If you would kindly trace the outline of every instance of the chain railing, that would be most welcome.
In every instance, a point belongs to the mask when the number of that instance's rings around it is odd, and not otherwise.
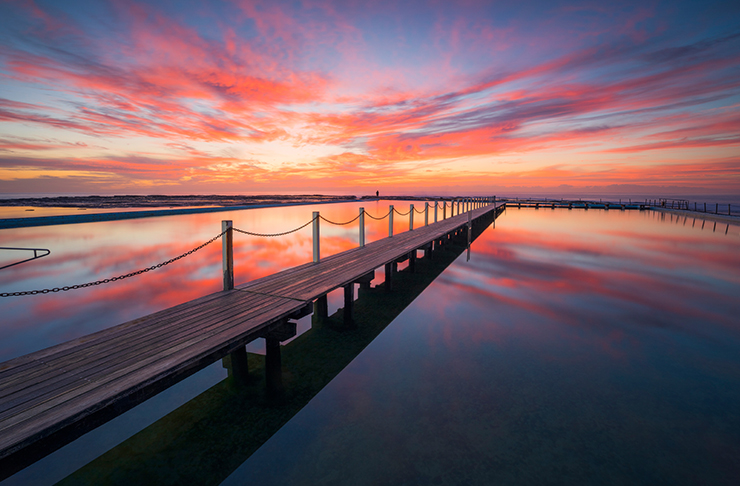
[[[330,224],[339,226],[351,224],[352,223],[360,218],[360,214],[354,218],[346,222],[340,222],[342,223],[330,221],[326,218],[322,216],[320,216],[320,218]]]
[[[149,267],[125,274],[92,282],[87,283],[48,289],[25,291],[0,293],[0,297],[7,297],[55,293],[62,291],[66,291],[100,285],[125,279],[135,276],[163,267],[194,253],[215,241],[222,236],[227,231],[223,231],[203,244],[167,261]]]
[[[260,233],[248,231],[230,226],[214,237],[202,244],[178,256],[158,264],[132,272],[114,277],[81,284],[37,290],[0,293],[0,297],[8,297],[54,293],[90,287],[118,281],[149,272],[170,264],[196,252],[227,234],[228,230],[255,237],[278,237],[294,233],[312,224],[314,225],[314,239],[318,240],[318,224],[320,219],[330,224],[342,226],[351,224],[365,215],[374,220],[379,221],[391,217],[394,212],[401,216],[411,216],[413,211],[424,215],[428,210],[428,205],[423,209],[415,209],[412,204],[404,214],[391,206],[387,214],[381,217],[375,217],[361,208],[360,214],[351,220],[344,222],[336,222],[328,219],[315,212],[313,218],[304,224],[287,231],[276,233]],[[360,237],[361,246],[364,246],[364,222],[361,222]],[[314,262],[318,262],[318,241],[314,241]],[[440,207],[447,208],[447,202],[443,200]],[[231,238],[228,234],[228,241],[225,245],[231,246]],[[454,208],[454,201],[450,201],[450,208]],[[392,236],[392,227],[389,227],[389,236]]]
[[[389,217],[392,212],[392,210],[388,210],[390,211],[384,216],[380,217],[375,217],[370,214],[371,213],[365,212],[365,213],[368,217],[374,220],[379,221],[383,220]]]
[[[251,236],[260,237],[277,237],[287,235],[298,231],[306,227],[315,221],[316,218],[313,218],[306,223],[294,229],[279,233],[266,234],[246,231],[247,230],[243,230],[236,228],[231,228],[236,232]]]

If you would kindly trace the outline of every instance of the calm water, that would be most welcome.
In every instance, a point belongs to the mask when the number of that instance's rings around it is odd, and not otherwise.
[[[216,478],[226,484],[735,484],[740,476],[740,279],[740,227],[636,211],[510,209],[474,242],[470,262],[463,254],[404,310],[335,378],[247,460]],[[313,208],[301,207],[121,222],[0,231],[0,246],[37,246],[53,248],[49,258],[0,272],[0,292],[98,279],[171,258],[220,232],[220,219],[233,219],[237,228],[278,231],[307,222]],[[1,359],[7,359],[219,289],[221,248],[213,244],[198,255],[137,278],[68,295],[49,295],[2,302]],[[8,480],[7,484],[48,483],[57,481],[223,378],[224,370],[216,364]],[[279,240],[236,239],[237,281],[242,282],[310,259],[310,229]],[[356,226],[322,228],[322,244],[328,254],[356,245]],[[316,208],[337,221],[353,218],[360,204]],[[369,228],[370,241],[388,234],[386,220]],[[387,213],[387,202],[365,207],[375,215]],[[397,232],[409,223],[397,217]],[[124,468],[136,467],[135,454]],[[110,462],[111,471],[124,465]]]

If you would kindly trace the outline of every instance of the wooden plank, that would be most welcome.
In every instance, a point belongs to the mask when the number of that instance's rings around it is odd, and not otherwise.
[[[254,322],[246,322],[207,336],[202,346],[192,346],[191,342],[179,344],[175,349],[168,349],[158,355],[152,356],[107,375],[94,382],[89,382],[66,393],[55,395],[51,398],[37,404],[31,409],[22,411],[2,421],[3,434],[0,434],[0,450],[5,448],[5,439],[10,433],[6,435],[7,429],[35,430],[40,427],[33,418],[43,412],[49,412],[44,417],[52,414],[54,422],[59,411],[54,409],[65,409],[59,405],[69,402],[73,412],[82,413],[89,408],[90,413],[105,405],[111,399],[110,390],[128,392],[136,389],[137,383],[144,384],[160,375],[165,376],[174,372],[193,358],[201,359],[223,346],[225,341],[237,339],[255,329]],[[298,303],[288,302],[274,309],[267,315],[257,316],[259,322],[268,323],[294,311]],[[96,395],[96,400],[90,400],[86,393]],[[87,408],[80,409],[80,403],[85,404]]]
[[[150,337],[167,336],[161,344],[168,344],[171,339],[175,339],[181,336],[194,325],[186,326],[187,320],[179,320],[177,329],[170,329],[164,325],[172,323],[171,319],[176,319],[182,315],[173,315],[165,314],[170,322],[163,320],[154,321],[155,326],[150,326],[138,333],[132,331],[123,336],[115,334],[116,340],[100,341],[88,343],[76,349],[67,350],[44,360],[43,363],[50,368],[46,370],[42,369],[40,372],[49,378],[65,371],[67,367],[63,360],[73,360],[76,356],[78,362],[85,357],[85,352],[96,359],[106,356],[105,351],[112,349],[120,351],[125,344],[131,339],[138,338],[139,342],[144,338]],[[14,373],[6,373],[7,377],[3,382],[3,386],[0,396],[4,396],[13,391],[12,382],[20,379],[25,381],[26,385],[32,385],[34,376],[27,373],[20,373],[12,380]],[[216,307],[203,307],[204,311],[212,312],[219,309],[224,313],[233,312],[234,306],[233,302],[229,302],[222,299],[216,302]],[[201,317],[202,312],[196,316],[192,316],[190,320],[198,325],[200,321],[192,321],[193,318]],[[260,297],[261,301],[266,297]],[[158,317],[163,315],[159,312]]]
[[[96,380],[99,375],[107,377],[118,368],[124,367],[131,363],[143,363],[148,358],[145,347],[142,353],[136,353],[134,349],[128,355],[126,360],[111,363],[112,366],[99,366],[96,373],[92,372],[86,373],[83,368],[79,373],[75,373],[72,378],[63,379],[59,386],[54,381],[46,388],[31,388],[25,393],[20,393],[12,400],[5,400],[3,404],[7,404],[7,409],[0,412],[0,428],[6,416],[10,416],[13,410],[21,403],[28,406],[46,399],[58,389],[63,389],[64,385],[71,386],[76,382],[84,383]],[[210,326],[202,329],[197,333],[191,333],[176,341],[169,342],[168,346],[161,346],[157,343],[149,345],[149,349],[157,352],[150,355],[167,355],[180,347],[184,343],[192,343],[206,339],[211,333],[216,332],[225,327],[220,320],[214,320]],[[276,298],[266,300],[258,309],[251,308],[245,311],[247,316],[259,315],[264,308],[267,312],[276,305]],[[233,325],[244,319],[244,310],[241,315],[232,313],[228,321]],[[300,304],[291,302],[291,305]]]

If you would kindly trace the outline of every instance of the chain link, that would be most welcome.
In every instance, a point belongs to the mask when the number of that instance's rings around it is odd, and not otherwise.
[[[390,209],[389,211],[385,216],[379,217],[375,217],[370,214],[371,213],[365,212],[365,213],[369,218],[380,221],[388,217],[391,213]]]
[[[322,216],[320,216],[320,218],[330,224],[335,225],[347,225],[359,219],[360,215],[358,214],[355,218],[349,221],[341,223],[334,222],[329,220]]]
[[[0,293],[0,297],[7,297],[55,293],[62,291],[66,291],[104,284],[121,280],[135,276],[160,268],[183,258],[201,249],[220,238],[227,230],[226,230],[201,245],[179,256],[153,266],[126,274],[110,278],[87,283],[61,287],[57,287],[49,289],[14,292]]]
[[[401,213],[401,212],[394,208],[394,211],[400,216],[405,216],[410,214],[411,213],[411,209],[405,213]]]
[[[264,234],[251,232],[234,228],[232,229],[236,232],[252,236],[261,237],[275,237],[282,236],[296,232],[304,228],[310,224],[314,222],[315,218],[313,218],[303,225],[294,229],[285,232],[270,234]]]

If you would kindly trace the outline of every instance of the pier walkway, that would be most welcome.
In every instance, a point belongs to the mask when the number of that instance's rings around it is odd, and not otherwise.
[[[386,289],[392,289],[392,277],[397,262],[408,260],[412,270],[419,249],[424,250],[424,257],[432,257],[436,247],[455,235],[470,235],[469,225],[488,224],[505,208],[503,203],[477,202],[470,211],[310,263],[216,293],[43,350],[0,363],[0,481],[33,462],[190,375],[229,355],[235,379],[247,377],[245,344],[259,338],[266,338],[266,368],[268,387],[277,392],[280,387],[280,343],[295,335],[295,324],[289,321],[315,312],[326,315],[326,294],[338,288],[345,288],[344,325],[352,326],[353,284],[369,285],[377,268],[385,267]]]

